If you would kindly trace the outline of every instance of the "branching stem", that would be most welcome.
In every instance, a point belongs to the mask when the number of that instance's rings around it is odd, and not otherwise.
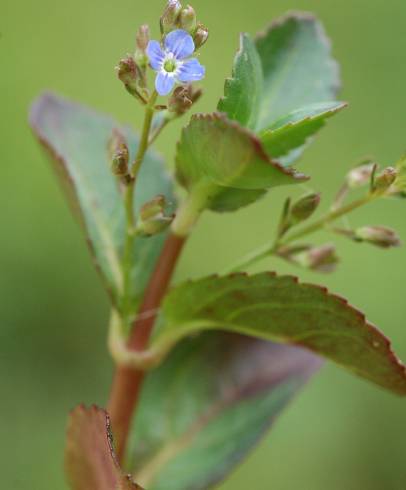
[[[261,260],[275,254],[282,247],[300,239],[325,227],[331,223],[379,197],[379,196],[371,193],[363,197],[348,204],[332,210],[316,221],[304,227],[293,233],[289,234],[286,238],[279,240],[274,243],[265,245],[246,256],[239,262],[226,272],[236,272],[246,268]]]

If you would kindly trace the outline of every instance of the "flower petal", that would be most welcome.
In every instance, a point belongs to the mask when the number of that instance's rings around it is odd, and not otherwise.
[[[204,78],[205,74],[205,67],[201,65],[197,59],[193,58],[183,63],[182,64],[177,71],[177,78],[182,82],[187,82],[198,81]]]
[[[175,83],[175,80],[174,73],[168,73],[163,70],[158,73],[158,74],[156,78],[155,85],[157,92],[162,96],[168,95],[172,89]]]
[[[150,63],[151,67],[155,70],[159,70],[161,67],[161,65],[165,55],[161,47],[159,42],[157,41],[151,40],[153,41],[149,41],[146,52],[148,56]]]
[[[170,52],[174,54],[175,58],[180,60],[188,57],[192,55],[195,49],[195,45],[192,36],[187,32],[183,30],[179,29],[169,33],[165,39],[165,48]]]

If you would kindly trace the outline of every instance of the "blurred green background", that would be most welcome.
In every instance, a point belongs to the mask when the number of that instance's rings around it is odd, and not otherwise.
[[[24,1],[0,0],[0,108],[0,202],[2,233],[0,243],[0,435],[1,487],[9,489],[53,490],[65,488],[62,470],[65,420],[69,409],[80,402],[105,404],[112,372],[105,341],[109,306],[80,232],[67,207],[52,174],[27,125],[27,112],[31,101],[46,87],[115,115],[120,120],[139,124],[141,112],[118,83],[113,69],[120,56],[133,49],[134,32],[140,23],[149,22],[155,29],[164,1],[110,0],[48,0]],[[194,0],[200,19],[210,27],[211,38],[200,58],[207,67],[206,94],[196,110],[212,111],[222,91],[224,78],[229,74],[240,31],[257,32],[275,17],[290,9],[314,10],[324,22],[342,66],[343,97],[351,107],[331,121],[301,162],[301,169],[313,176],[311,187],[323,191],[326,206],[347,169],[363,156],[372,155],[385,164],[391,164],[406,148],[406,42],[405,38],[406,4],[403,0],[233,0]],[[328,365],[309,385],[282,416],[273,431],[221,489],[292,490],[406,490],[406,402]],[[321,281],[368,313],[369,318],[391,337],[400,356],[406,360],[405,248],[387,252],[338,240],[343,262],[334,276],[322,277],[293,269],[275,260],[266,265],[282,272],[299,272],[304,280]],[[205,215],[192,238],[178,270],[178,278],[212,273],[269,238],[286,191],[274,192],[263,201],[232,216]],[[350,218],[353,224],[387,224],[398,229],[406,242],[406,202],[391,201],[374,205]],[[170,161],[181,123],[169,129],[157,145]],[[330,239],[320,233],[316,241]]]

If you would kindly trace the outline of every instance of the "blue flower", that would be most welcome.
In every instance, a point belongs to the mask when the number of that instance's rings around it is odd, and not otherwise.
[[[204,78],[205,73],[205,69],[196,58],[190,58],[195,50],[195,45],[192,36],[184,30],[179,29],[169,33],[164,39],[164,50],[158,41],[150,41],[147,48],[147,54],[152,68],[158,72],[155,83],[156,90],[160,95],[164,96],[169,94],[173,88],[176,82],[183,83],[198,81]]]

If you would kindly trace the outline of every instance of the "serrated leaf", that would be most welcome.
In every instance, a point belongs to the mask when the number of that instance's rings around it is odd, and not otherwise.
[[[268,128],[260,133],[260,138],[264,148],[270,157],[276,159],[284,165],[288,165],[299,156],[296,150],[293,154],[292,151],[299,148],[303,150],[310,137],[312,136],[326,124],[326,120],[336,114],[348,105],[342,102],[326,102],[328,103],[313,104],[292,112],[276,121]]]
[[[31,111],[30,122],[35,134],[50,156],[63,185],[68,191],[71,203],[79,213],[95,260],[114,302],[118,307],[118,297],[122,288],[122,273],[120,257],[125,237],[125,218],[123,202],[117,183],[110,170],[107,151],[107,145],[113,129],[118,129],[127,137],[131,155],[134,156],[139,140],[128,127],[122,127],[109,117],[93,111],[80,105],[51,94],[46,94],[35,101]],[[154,152],[148,152],[139,176],[136,195],[136,210],[144,203],[158,194],[164,194],[170,202],[174,200],[171,183],[164,169],[161,158]],[[132,277],[134,308],[138,297],[142,294],[161,249],[165,237],[161,235],[153,237],[137,239],[134,252],[135,257]]]
[[[142,490],[142,488],[133,482],[132,478],[122,472],[119,465],[114,452],[111,433],[109,416],[104,410],[94,406],[87,408],[81,405],[73,410],[69,417],[65,455],[65,470],[71,490]]]
[[[238,121],[239,123],[248,128],[255,129],[261,104],[263,79],[261,61],[257,51],[255,45],[248,34],[241,34],[240,39],[240,48],[235,58],[232,75],[233,76],[225,81],[224,97],[219,101],[218,110],[227,114],[230,119]]]
[[[328,101],[335,99],[340,85],[338,65],[331,56],[331,50],[330,43],[325,34],[322,24],[312,15],[304,13],[291,13],[273,23],[267,31],[256,38],[256,46],[261,60],[264,79],[262,102],[256,130],[263,130],[285,115],[299,108],[310,104]]]
[[[263,273],[252,276],[239,274],[223,277],[211,277],[193,282],[188,282],[173,289],[164,300],[159,327],[151,347],[163,352],[183,337],[202,330],[220,330],[240,333],[274,341],[302,346],[333,361],[360,376],[401,395],[406,395],[406,380],[405,367],[394,354],[387,338],[376,328],[366,320],[364,315],[350,305],[343,299],[318,286],[300,283],[293,277],[279,277],[270,273]]]
[[[263,150],[259,141],[253,134],[243,128],[235,122],[228,120],[224,115],[215,113],[210,115],[195,115],[188,126],[182,132],[182,136],[177,148],[176,167],[178,180],[189,191],[205,182],[210,187],[211,208],[216,210],[216,203],[222,193],[230,188],[236,189],[229,198],[228,203],[232,202],[233,210],[253,201],[256,192],[259,197],[264,190],[277,186],[300,182],[307,178],[292,169],[285,169],[276,162],[269,159]]]
[[[206,333],[197,338],[185,340],[171,353],[169,358],[156,370],[147,375],[131,437],[131,448],[129,462],[140,483],[150,490],[201,490],[210,488],[225,477],[251,450],[294,394],[320,366],[320,359],[301,349],[275,344],[234,334]]]

